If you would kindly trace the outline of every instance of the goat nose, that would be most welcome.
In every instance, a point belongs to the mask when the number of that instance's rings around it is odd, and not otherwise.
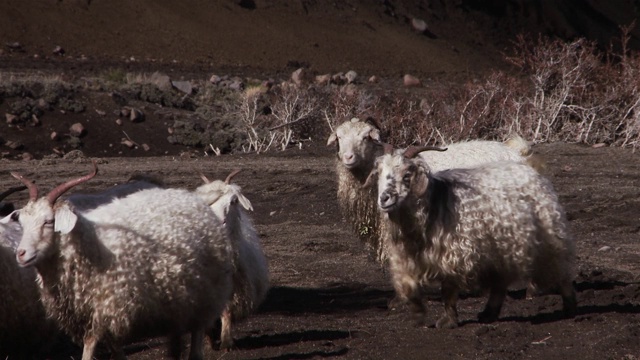
[[[347,160],[352,160],[354,156],[354,154],[350,153],[348,153],[344,155],[344,159]]]
[[[391,196],[387,193],[385,192],[380,195],[380,201],[383,202],[383,203],[388,201],[390,197]]]
[[[18,257],[20,258],[24,257],[25,253],[26,255],[26,250],[24,249],[18,249],[17,252]]]

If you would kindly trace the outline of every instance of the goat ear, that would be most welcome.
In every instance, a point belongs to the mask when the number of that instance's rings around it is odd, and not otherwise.
[[[373,186],[375,184],[378,173],[377,169],[374,168],[370,173],[367,178],[364,184],[363,185],[364,188],[369,188]]]
[[[381,141],[380,138],[380,130],[376,128],[375,129],[371,129],[369,133],[369,137],[375,142],[378,143]]]
[[[337,135],[334,131],[329,137],[327,142],[327,146],[329,146],[333,144],[337,139]]]
[[[4,218],[0,219],[0,224],[9,224],[12,220],[12,216],[18,211],[14,211],[12,212],[6,216]]]
[[[253,208],[251,203],[244,195],[240,194],[238,194],[237,197],[237,199],[244,209],[249,211],[253,211]]]
[[[77,216],[71,209],[68,205],[64,204],[55,210],[55,214],[54,231],[66,234],[72,231],[77,221]]]
[[[428,169],[420,165],[417,170],[414,177],[412,189],[413,194],[417,197],[420,197],[424,195],[427,189],[429,180],[427,174],[428,176]]]

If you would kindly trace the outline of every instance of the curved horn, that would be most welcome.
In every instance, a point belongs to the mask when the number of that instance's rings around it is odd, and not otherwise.
[[[23,186],[25,185],[21,186],[18,186],[10,188],[2,193],[0,193],[0,201],[1,201],[8,196],[15,192],[21,191],[27,189],[27,186]]]
[[[207,184],[211,182],[203,173],[200,173],[200,176],[202,180],[203,180],[205,184]]]
[[[21,175],[20,174],[15,172],[11,172],[11,175],[25,184],[25,185],[29,190],[30,201],[35,201],[37,198],[38,194],[38,190],[35,184],[31,181],[25,178]]]
[[[229,174],[225,180],[225,184],[229,184],[231,180],[235,175],[241,171],[241,169],[235,169]]]
[[[425,151],[433,150],[434,151],[445,151],[448,149],[446,148],[441,148],[433,146],[410,146],[404,151],[403,156],[407,158],[411,158],[415,157],[418,153]]]
[[[73,187],[89,180],[95,176],[99,172],[95,161],[92,161],[93,165],[93,171],[89,174],[82,177],[76,179],[70,180],[60,185],[55,188],[47,195],[47,199],[50,204],[53,205],[57,199],[59,197],[67,191]]]

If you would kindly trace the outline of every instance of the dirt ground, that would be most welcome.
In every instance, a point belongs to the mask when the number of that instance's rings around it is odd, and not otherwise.
[[[566,209],[578,251],[578,314],[575,319],[562,319],[559,296],[542,296],[527,301],[523,287],[513,287],[497,323],[486,325],[475,320],[486,299],[478,294],[465,294],[459,303],[460,328],[440,331],[432,326],[443,310],[437,292],[430,293],[427,327],[415,327],[413,315],[405,308],[387,309],[393,294],[386,272],[370,258],[337,209],[333,150],[324,146],[325,138],[319,136],[302,147],[274,153],[203,156],[203,151],[167,143],[167,127],[173,119],[163,118],[160,106],[147,104],[147,120],[138,124],[112,125],[119,106],[108,93],[90,92],[77,95],[88,107],[84,113],[45,112],[40,128],[17,128],[0,121],[0,138],[24,143],[24,150],[0,149],[0,190],[17,184],[8,171],[18,171],[33,178],[43,190],[91,170],[87,159],[44,159],[55,145],[48,137],[53,130],[64,134],[72,123],[83,121],[88,131],[81,149],[85,155],[99,159],[100,175],[75,190],[97,191],[124,181],[134,172],[152,173],[164,179],[169,186],[193,188],[200,184],[199,171],[211,178],[223,178],[234,168],[244,169],[235,179],[253,204],[255,221],[269,261],[272,289],[258,312],[233,330],[236,346],[230,353],[206,348],[207,359],[558,359],[640,359],[640,158],[629,150],[614,148],[592,148],[560,143],[535,145],[534,149],[547,161],[545,173],[552,180]],[[0,75],[52,74],[70,80],[101,76],[116,69],[132,73],[166,72],[173,79],[207,79],[213,74],[286,80],[294,69],[303,67],[315,74],[355,71],[364,79],[378,74],[388,86],[401,86],[401,75],[412,72],[428,84],[430,78],[471,81],[484,72],[504,66],[501,52],[510,37],[528,22],[517,24],[518,15],[550,32],[564,32],[568,37],[596,32],[600,35],[617,34],[618,25],[638,16],[636,1],[615,7],[604,1],[492,1],[483,9],[480,1],[330,1],[233,0],[203,1],[7,0],[0,2]],[[165,340],[158,338],[126,346],[128,358],[134,360],[166,358]],[[119,145],[124,132],[140,143],[150,144],[150,151],[129,150]],[[51,359],[79,359],[81,351],[65,345],[51,355]],[[418,34],[408,24],[413,17],[427,21],[429,30]],[[20,161],[23,150],[31,153],[36,160]],[[25,203],[27,194],[12,196],[19,206]],[[8,111],[9,101],[0,102],[0,115]],[[58,44],[65,50],[64,56],[51,53]],[[102,350],[97,357],[106,360],[110,355]],[[179,156],[186,151],[196,155],[192,157]]]
[[[384,271],[369,257],[340,214],[335,199],[336,184],[333,152],[323,147],[289,151],[272,155],[235,155],[184,160],[176,157],[120,158],[103,158],[99,176],[76,190],[82,192],[97,190],[121,182],[134,172],[148,172],[162,177],[170,186],[192,188],[199,185],[199,171],[213,178],[222,178],[234,168],[244,169],[236,178],[255,208],[254,218],[269,261],[272,289],[259,312],[235,328],[236,347],[230,352],[220,352],[207,347],[206,354],[209,359],[301,359],[324,358],[365,359],[569,359],[640,359],[640,245],[638,241],[640,205],[640,159],[630,151],[616,148],[592,148],[559,143],[534,147],[547,163],[546,173],[552,180],[566,209],[577,245],[579,274],[576,280],[579,307],[576,319],[561,319],[561,298],[551,295],[525,300],[523,288],[513,287],[498,322],[486,325],[476,322],[476,315],[482,307],[486,298],[474,294],[464,295],[459,304],[461,327],[451,330],[439,330],[432,326],[443,309],[436,291],[429,298],[430,310],[426,327],[416,327],[407,308],[386,309],[393,293]],[[43,189],[90,170],[89,162],[63,159],[25,162],[1,161],[0,189],[16,184],[6,170],[17,171],[31,175]],[[155,359],[165,357],[165,339],[153,339],[146,342],[127,346],[126,351],[130,359]],[[52,358],[79,358],[78,350],[66,349]],[[27,198],[22,193],[15,201],[22,204]]]

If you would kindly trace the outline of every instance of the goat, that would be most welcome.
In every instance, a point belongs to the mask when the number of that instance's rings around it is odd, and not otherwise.
[[[136,338],[168,334],[170,338],[170,356],[179,360],[182,349],[181,335],[191,332],[191,359],[203,359],[203,333],[214,326],[231,294],[231,245],[227,235],[209,207],[191,192],[184,190],[151,188],[118,199],[85,213],[74,210],[68,201],[55,202],[65,191],[94,177],[98,172],[94,161],[93,173],[61,184],[44,197],[38,198],[38,189],[31,181],[16,173],[11,173],[29,188],[30,200],[21,210],[15,211],[7,218],[19,222],[23,229],[23,236],[16,253],[18,264],[23,267],[35,267],[40,285],[40,293],[45,309],[74,340],[83,344],[82,360],[91,360],[98,341],[105,340],[117,358],[124,358],[120,343]]]
[[[269,275],[268,264],[257,233],[249,216],[246,211],[254,211],[250,201],[243,195],[239,186],[231,183],[231,179],[240,171],[236,170],[229,174],[224,182],[219,180],[211,181],[202,174],[202,178],[205,183],[196,189],[195,193],[199,196],[211,207],[218,218],[225,226],[231,240],[233,251],[233,262],[234,266],[233,281],[233,293],[222,314],[221,320],[220,347],[224,349],[230,349],[233,344],[231,329],[232,321],[236,322],[246,317],[258,307],[264,299],[269,288]]]
[[[478,315],[480,322],[491,322],[497,319],[505,297],[508,285],[519,279],[529,280],[541,290],[559,292],[563,300],[563,308],[566,316],[573,316],[576,311],[576,299],[572,281],[574,277],[575,245],[568,231],[564,212],[550,182],[525,163],[505,161],[490,163],[467,169],[451,169],[432,174],[428,165],[418,153],[428,149],[411,147],[404,151],[394,151],[390,145],[385,145],[385,154],[378,158],[365,186],[370,186],[377,180],[379,210],[388,224],[383,239],[388,248],[392,282],[398,297],[409,303],[417,313],[424,314],[426,309],[420,295],[420,287],[434,280],[440,282],[446,314],[435,323],[438,328],[457,327],[458,319],[456,305],[458,293],[461,289],[478,288],[489,291],[490,295],[484,310]]]
[[[0,223],[0,353],[0,357],[24,357],[41,356],[56,339],[57,329],[52,321],[46,317],[44,308],[40,300],[36,278],[36,272],[32,269],[24,269],[19,267],[15,259],[15,251],[22,235],[22,229],[17,223]],[[13,192],[27,189],[26,185],[12,188],[0,194],[0,201]],[[14,208],[11,203],[2,202],[4,209]]]

